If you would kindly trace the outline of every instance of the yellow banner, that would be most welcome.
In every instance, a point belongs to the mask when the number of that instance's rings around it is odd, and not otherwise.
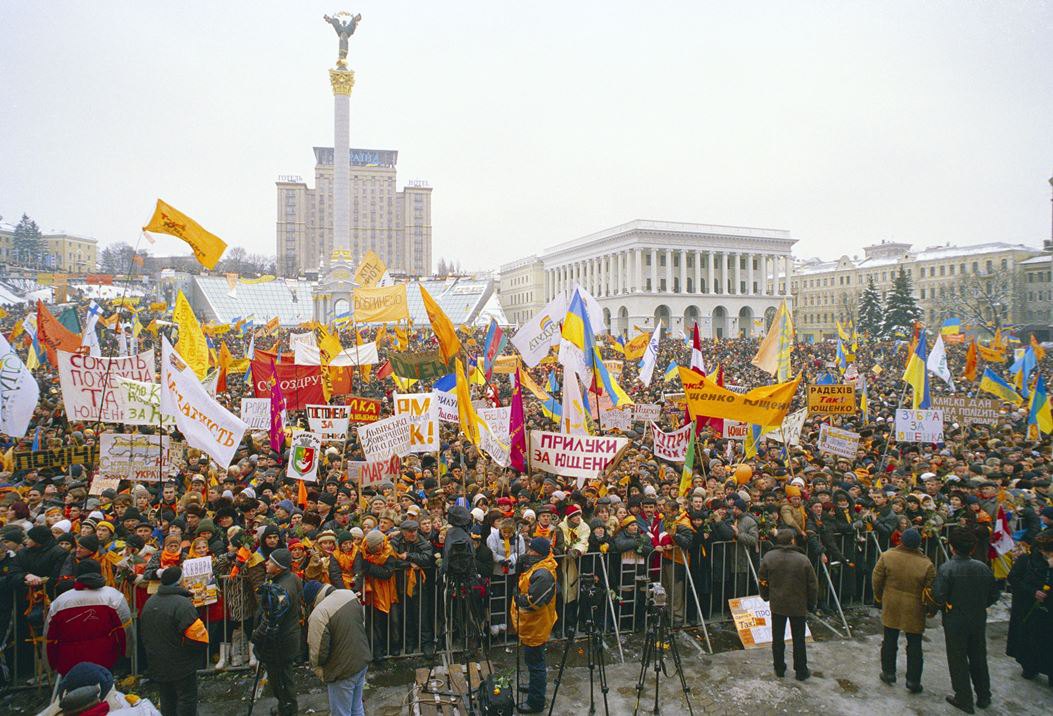
[[[519,364],[519,357],[516,355],[497,356],[493,362],[492,372],[496,374],[509,374],[514,373]]]
[[[386,266],[380,257],[370,249],[362,259],[356,272],[354,277],[354,281],[358,286],[366,288],[372,288],[377,286],[386,270]]]
[[[643,357],[651,337],[651,333],[643,333],[636,336],[624,345],[624,354],[626,360],[638,360]]]
[[[393,286],[378,288],[355,288],[353,293],[354,307],[354,320],[360,323],[400,321],[409,317],[408,309],[407,294],[405,283]]]
[[[1003,349],[993,349],[977,344],[977,348],[981,359],[987,362],[998,363],[1004,363],[1006,360],[1006,354]]]
[[[149,304],[148,310],[155,312],[162,312],[166,311],[168,307],[166,302],[154,302]]]
[[[727,390],[708,378],[700,375],[689,369],[681,367],[679,371],[685,391],[689,412],[692,418],[703,416],[731,419],[762,426],[780,425],[788,412],[801,379],[800,373],[792,381],[757,388],[742,394]]]
[[[228,245],[217,236],[207,231],[192,219],[158,198],[154,214],[150,221],[142,230],[170,235],[182,239],[191,247],[197,260],[206,268],[213,269]]]

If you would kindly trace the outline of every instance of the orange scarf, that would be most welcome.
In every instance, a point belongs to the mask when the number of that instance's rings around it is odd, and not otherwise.
[[[350,553],[345,553],[339,549],[333,552],[332,556],[335,558],[341,570],[341,575],[343,580],[344,588],[349,589],[353,589],[354,571],[354,564],[358,550],[357,544]]]
[[[365,605],[374,607],[385,614],[390,612],[391,605],[399,603],[394,573],[389,579],[380,579],[366,576],[363,600]],[[383,565],[395,553],[385,537],[384,546],[378,554],[372,554],[367,550],[363,550],[363,559],[377,565]]]
[[[160,557],[161,569],[180,565],[182,558],[181,553],[171,554],[164,550],[162,550]]]

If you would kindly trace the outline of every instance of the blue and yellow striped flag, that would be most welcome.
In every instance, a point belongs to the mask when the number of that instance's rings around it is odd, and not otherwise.
[[[928,409],[931,403],[929,386],[928,373],[926,368],[927,352],[927,342],[925,330],[921,330],[916,344],[910,356],[902,379],[912,386],[912,409]]]
[[[1053,410],[1051,406],[1044,379],[1039,373],[1031,398],[1030,407],[1028,418],[1028,426],[1035,426],[1041,435],[1053,432]]]
[[[1020,406],[1023,402],[1023,398],[1013,389],[1014,388],[989,368],[986,368],[982,376],[978,388],[1005,401]]]
[[[675,360],[671,361],[664,374],[663,379],[664,382],[669,382],[678,376],[678,365]]]

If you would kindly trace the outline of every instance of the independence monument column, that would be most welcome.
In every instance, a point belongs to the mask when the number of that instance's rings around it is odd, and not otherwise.
[[[314,291],[314,308],[315,320],[329,323],[337,314],[350,310],[353,286],[351,282],[353,258],[350,243],[350,185],[349,124],[349,102],[355,79],[354,72],[347,67],[348,40],[354,33],[361,19],[361,14],[352,16],[347,12],[340,12],[332,16],[324,15],[324,20],[334,28],[339,40],[339,53],[335,68],[328,70],[334,98],[334,126],[333,223],[332,255],[325,257],[323,247],[320,253],[328,268]]]

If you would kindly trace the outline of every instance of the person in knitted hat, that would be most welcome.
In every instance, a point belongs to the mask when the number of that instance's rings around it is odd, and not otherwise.
[[[872,579],[875,601],[881,605],[884,634],[881,649],[881,681],[890,685],[896,683],[898,638],[901,631],[906,634],[906,652],[907,656],[906,687],[912,694],[922,692],[921,679],[923,665],[922,640],[928,608],[935,606],[932,594],[936,573],[932,561],[920,550],[921,534],[916,528],[909,528],[902,533],[899,545],[881,554],[872,572]]]
[[[253,636],[253,641],[257,655],[266,670],[272,694],[278,702],[277,713],[281,716],[292,716],[299,713],[293,666],[300,653],[300,606],[303,601],[303,589],[301,579],[291,572],[292,556],[288,549],[277,548],[270,552],[265,564],[268,591],[276,596],[275,600],[263,599],[263,587],[259,596],[263,617]],[[270,610],[268,605],[274,606],[275,602],[286,604],[285,610]]]
[[[164,568],[161,572],[159,589],[146,603],[140,616],[140,625],[148,666],[147,675],[158,683],[162,713],[195,713],[198,699],[197,671],[209,640],[207,631],[192,603],[190,592],[181,585],[182,573],[181,567],[177,565]]]
[[[557,618],[555,600],[557,563],[551,552],[551,544],[547,538],[535,537],[529,541],[527,552],[521,563],[522,572],[518,579],[518,592],[513,601],[510,616],[511,622],[522,645],[529,676],[526,700],[518,706],[519,713],[540,713],[544,710],[547,685],[547,670],[545,658],[545,647]]]

